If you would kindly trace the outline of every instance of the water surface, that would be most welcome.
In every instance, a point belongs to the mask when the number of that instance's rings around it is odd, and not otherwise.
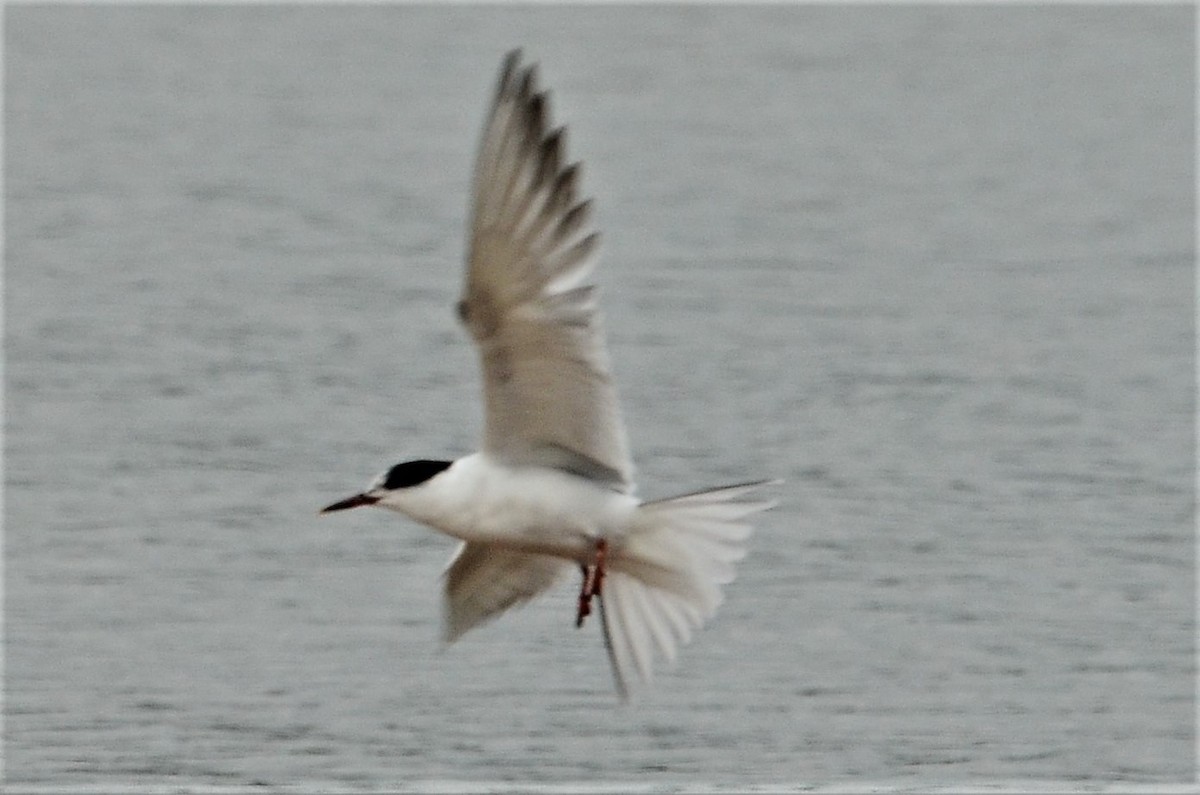
[[[5,8],[5,778],[12,788],[420,790],[431,787],[759,788],[1117,788],[1194,778],[1194,13],[1189,7],[721,7],[99,6]],[[480,422],[474,354],[450,312],[460,282],[468,166],[501,53],[518,44],[539,61],[606,232],[601,279],[612,352],[645,497],[768,475],[787,479],[719,616],[636,706],[618,707],[595,625],[574,632],[571,585],[439,652],[439,576],[452,543],[380,511],[320,519],[315,512],[402,457],[451,457],[473,450]]]

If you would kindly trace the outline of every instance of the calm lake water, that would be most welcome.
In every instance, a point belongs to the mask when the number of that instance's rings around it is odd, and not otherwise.
[[[10,790],[515,790],[880,789],[1181,787],[1195,778],[1194,11],[1188,7],[733,6],[725,7],[99,6],[8,6],[4,9],[5,210],[4,777]],[[573,630],[573,583],[440,651],[440,574],[453,543],[380,510],[319,519],[315,511],[403,457],[454,457],[474,449],[480,423],[474,353],[450,311],[460,283],[469,165],[501,55],[517,44],[539,62],[606,232],[601,270],[611,349],[646,498],[763,475],[785,479],[720,614],[636,705],[618,706],[596,625]]]

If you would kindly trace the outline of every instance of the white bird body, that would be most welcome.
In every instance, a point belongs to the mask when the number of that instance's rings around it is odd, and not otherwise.
[[[599,236],[589,230],[590,200],[577,201],[580,164],[563,165],[565,130],[548,128],[548,94],[537,90],[535,67],[521,68],[519,50],[506,57],[475,165],[466,280],[457,312],[480,352],[485,409],[482,451],[453,461],[404,461],[378,476],[364,491],[324,508],[325,513],[366,505],[392,509],[461,541],[445,572],[445,640],[450,643],[470,629],[545,591],[576,566],[584,573],[575,626],[581,626],[595,597],[600,606],[604,639],[619,693],[627,699],[634,685],[650,681],[655,654],[673,662],[677,650],[716,610],[752,530],[746,518],[775,504],[745,497],[768,481],[729,486],[644,504],[634,496],[633,468],[609,364],[594,286],[586,284]]]
[[[456,460],[442,473],[415,488],[396,490],[382,497],[377,505],[397,511],[464,542],[492,545],[513,551],[549,555],[583,564],[590,562],[596,538],[623,538],[636,518],[639,501],[631,495],[596,486],[590,481],[557,469],[535,466],[513,467],[495,463],[487,453],[480,452]]]

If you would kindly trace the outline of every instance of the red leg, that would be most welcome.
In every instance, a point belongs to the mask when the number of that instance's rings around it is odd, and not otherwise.
[[[576,627],[582,627],[585,618],[591,613],[590,604],[592,596],[600,596],[603,579],[605,575],[604,564],[607,551],[607,542],[604,538],[596,542],[594,563],[590,565],[581,564],[581,569],[583,580],[578,603],[576,622]]]
[[[583,582],[578,601],[576,624],[577,628],[582,627],[584,620],[590,613],[590,600],[592,587],[593,571],[591,567],[581,564],[581,570],[583,577]]]
[[[601,595],[603,581],[605,576],[605,562],[608,544],[606,539],[599,539],[596,545],[596,554],[594,568],[594,586],[592,590],[592,594],[597,597]]]

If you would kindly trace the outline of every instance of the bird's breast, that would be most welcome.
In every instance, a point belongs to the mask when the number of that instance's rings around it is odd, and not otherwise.
[[[443,532],[466,541],[490,543],[585,561],[593,548],[593,541],[599,537],[619,539],[628,527],[637,504],[636,499],[570,474],[550,469],[500,466],[481,456],[461,460],[453,466],[463,468],[454,480],[447,483],[455,493],[443,502],[445,509],[427,522]]]

